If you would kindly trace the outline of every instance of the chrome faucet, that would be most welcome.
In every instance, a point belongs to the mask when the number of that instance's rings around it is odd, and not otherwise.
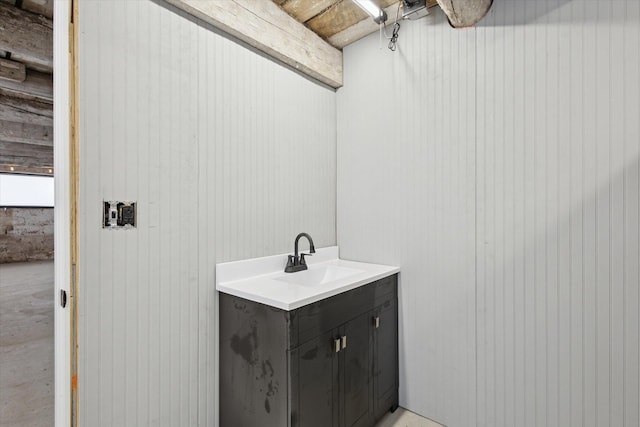
[[[310,235],[306,233],[301,233],[296,236],[294,247],[294,255],[288,255],[288,260],[284,272],[291,273],[306,270],[307,268],[306,262],[304,256],[310,256],[315,253],[315,249],[313,241]],[[310,246],[310,253],[306,254],[302,253],[298,256],[298,242],[301,237],[306,237],[309,242]]]

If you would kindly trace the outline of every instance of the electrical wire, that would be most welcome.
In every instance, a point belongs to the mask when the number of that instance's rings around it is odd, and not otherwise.
[[[403,2],[399,2],[396,14],[396,17],[393,28],[392,35],[390,38],[386,33],[386,22],[384,28],[385,37],[389,40],[388,48],[392,51],[396,50],[397,46],[396,46],[400,28],[399,18],[400,10],[402,3]],[[381,37],[382,35],[382,25],[381,27]]]
[[[396,45],[397,43],[398,35],[400,28],[400,24],[396,22],[394,25],[392,36],[389,42],[388,47],[391,51],[395,51],[397,47]]]

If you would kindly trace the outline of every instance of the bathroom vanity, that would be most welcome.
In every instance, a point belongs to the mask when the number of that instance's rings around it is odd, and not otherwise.
[[[218,276],[220,332],[220,425],[251,427],[370,427],[388,411],[396,409],[398,404],[397,268],[393,267],[338,260],[336,248],[320,249],[315,263],[309,262],[309,271],[287,275],[281,269],[265,274],[266,258],[262,259],[262,271],[241,273],[243,261],[218,265]],[[277,264],[284,269],[286,257],[278,256]]]

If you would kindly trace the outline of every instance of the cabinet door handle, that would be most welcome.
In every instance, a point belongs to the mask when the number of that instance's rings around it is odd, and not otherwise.
[[[378,316],[373,319],[374,326],[376,329],[379,328],[380,324],[380,320],[379,316]]]
[[[344,337],[343,335],[341,339],[342,341],[342,349],[345,349],[347,345],[347,339],[346,334]]]
[[[334,340],[335,347],[335,351],[337,354],[340,350],[341,346],[341,340],[339,338]]]

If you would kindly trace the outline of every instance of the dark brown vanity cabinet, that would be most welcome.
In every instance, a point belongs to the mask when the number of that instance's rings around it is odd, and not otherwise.
[[[291,311],[282,310],[226,294],[220,294],[220,425],[250,427],[370,427],[388,411],[396,409],[398,404],[397,287],[397,274]]]

